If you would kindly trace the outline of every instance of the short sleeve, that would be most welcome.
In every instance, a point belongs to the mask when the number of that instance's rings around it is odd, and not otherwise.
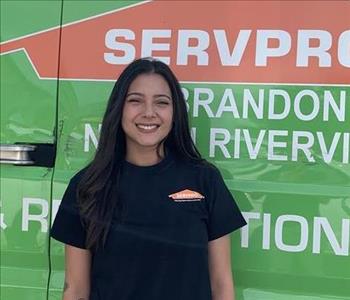
[[[247,224],[243,216],[242,215],[238,206],[226,185],[219,171],[216,168],[213,172],[210,186],[211,190],[211,196],[209,200],[209,209],[208,232],[208,240],[210,241],[216,239],[234,231],[239,228]]]
[[[50,236],[55,239],[63,243],[71,245],[79,248],[86,249],[86,233],[85,229],[82,224],[81,219],[78,208],[76,196],[77,183],[78,183],[74,176],[70,181],[66,189],[50,232]]]

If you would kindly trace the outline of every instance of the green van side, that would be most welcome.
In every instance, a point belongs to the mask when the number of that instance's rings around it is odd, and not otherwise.
[[[171,61],[176,66],[188,106],[193,138],[204,157],[217,165],[249,224],[232,235],[232,263],[237,300],[350,300],[350,124],[350,69],[345,51],[340,58],[332,57],[337,64],[327,82],[322,75],[325,69],[332,71],[334,66],[320,68],[320,81],[308,82],[303,79],[283,82],[261,77],[261,81],[220,80],[220,74],[208,74],[208,80],[187,79],[186,66]],[[169,13],[195,6],[198,18],[214,5],[222,12],[227,5],[237,5],[237,9],[256,9],[256,14],[267,5],[283,8],[283,1],[234,1],[203,2],[157,1],[72,1],[66,0],[30,1],[1,1],[0,66],[1,71],[0,134],[1,151],[0,230],[0,298],[6,300],[61,300],[64,278],[64,245],[49,238],[49,231],[69,179],[91,159],[97,146],[102,116],[110,93],[121,67],[126,64],[107,66],[109,61],[116,60],[121,53],[108,38],[109,30],[118,29],[135,36],[121,41],[124,55],[134,44],[137,56],[141,53],[137,47],[148,37],[137,34],[143,29],[161,31],[146,34],[161,34],[149,43],[169,45],[169,49],[153,53],[164,57],[174,47],[173,36],[198,35],[198,42],[206,29],[223,30],[214,21],[198,19],[196,27],[189,27],[187,14],[181,15],[180,33],[165,15],[158,13],[159,20],[157,29],[147,23],[151,17],[136,21],[132,15],[154,7],[162,12],[168,8]],[[292,19],[280,19],[280,28],[264,23],[258,32],[243,31],[229,42],[230,54],[219,47],[208,54],[209,59],[218,53],[229,59],[236,41],[249,36],[260,40],[271,29],[285,31],[293,25]],[[332,43],[344,46],[347,42],[349,28],[345,26],[341,34],[334,34]],[[334,1],[338,4],[339,19],[344,20],[350,15],[350,3]],[[317,21],[300,1],[289,1],[289,5],[300,8],[300,16]],[[323,18],[323,27],[298,28],[331,31],[334,19]],[[281,69],[281,76],[287,76],[283,71],[284,63],[271,56],[267,60]],[[188,64],[199,64],[200,59],[189,55]],[[237,30],[249,30],[249,21],[244,28],[238,19]],[[216,31],[216,38],[223,40],[223,31]],[[317,65],[322,62],[310,57],[310,64]],[[90,65],[102,66],[96,72]],[[254,66],[257,73],[265,66]],[[96,61],[91,60],[90,53],[96,54]],[[74,59],[79,59],[79,69],[74,64]],[[244,64],[248,52],[241,57]],[[229,66],[220,66],[224,73]],[[236,24],[229,18],[226,24]],[[292,45],[293,51],[300,46]],[[184,51],[181,45],[177,51]]]

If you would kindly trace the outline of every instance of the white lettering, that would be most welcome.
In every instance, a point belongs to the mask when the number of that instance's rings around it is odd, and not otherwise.
[[[311,90],[301,90],[296,96],[294,102],[294,110],[296,115],[300,120],[307,121],[313,120],[317,115],[319,111],[319,107],[320,107],[318,95],[313,91]],[[301,100],[303,100],[304,99],[311,99],[313,104],[312,106],[313,110],[308,115],[301,112]],[[308,98],[304,97],[306,96],[310,96]]]
[[[209,35],[206,31],[200,30],[178,30],[177,65],[188,65],[188,56],[195,56],[197,59],[197,65],[208,65],[209,59],[209,54],[205,51],[209,46]],[[197,46],[190,46],[190,42],[191,38],[197,40]]]
[[[117,41],[117,38],[120,37],[124,38],[126,40],[135,40],[135,35],[133,31],[129,29],[110,29],[106,34],[105,39],[105,43],[106,47],[110,49],[124,52],[124,56],[118,56],[112,52],[108,52],[104,53],[104,59],[107,63],[112,64],[128,64],[134,60],[136,51],[134,46],[132,44],[120,42]]]
[[[196,127],[192,127],[190,131],[190,134],[192,139],[195,145],[197,141],[196,139],[196,135],[197,131],[196,129],[197,129]]]
[[[171,52],[176,53],[176,60],[175,65],[189,65],[189,57],[193,56],[196,60],[195,64],[199,66],[209,66],[209,47],[217,51],[217,59],[222,66],[240,66],[244,58],[248,60],[255,55],[255,67],[267,67],[269,59],[280,58],[291,54],[292,44],[291,34],[285,30],[277,29],[259,29],[255,32],[250,29],[237,30],[235,41],[224,29],[216,29],[209,31],[198,29],[181,29],[174,34],[171,29],[143,29],[140,37],[136,37],[135,31],[129,29],[114,28],[107,31],[105,35],[105,47],[114,51],[103,53],[105,62],[111,64],[128,64],[136,58],[135,40],[141,40],[139,52],[142,57],[153,56],[170,65]],[[310,58],[318,59],[317,67],[331,67],[333,55],[330,51],[333,42],[332,34],[326,30],[314,29],[303,29],[298,31],[295,43],[295,67],[304,68],[310,65]],[[341,66],[350,68],[350,29],[339,34],[336,55]],[[247,50],[252,35],[256,35],[255,48]],[[169,56],[154,56],[154,51],[169,51]],[[167,39],[167,41],[159,42],[154,39]],[[211,45],[211,36],[215,41],[215,45]],[[171,49],[171,45],[175,45],[176,49]],[[177,35],[177,42],[173,39]],[[271,42],[276,42],[273,46]]]
[[[283,251],[290,252],[301,252],[305,250],[307,246],[308,240],[308,225],[307,220],[303,217],[296,215],[282,215],[277,218],[275,228],[275,242],[277,248]],[[283,240],[283,227],[286,222],[295,222],[300,224],[300,239],[298,245],[287,245]]]
[[[197,88],[194,90],[193,109],[193,115],[194,117],[198,117],[199,109],[200,106],[204,108],[209,118],[213,118],[215,116],[214,115],[209,105],[213,102],[214,98],[214,94],[212,90],[208,88]],[[202,94],[206,95],[206,99],[200,99]]]
[[[240,131],[242,130],[238,129],[235,129],[234,132],[234,158],[236,159],[240,157],[240,141],[241,143],[240,135]]]
[[[338,44],[338,59],[340,64],[345,67],[350,67],[350,30],[348,30],[343,32],[342,32],[339,37]]]
[[[341,134],[340,132],[336,132],[332,140],[331,145],[328,151],[325,143],[324,137],[322,132],[318,132],[316,133],[319,141],[321,151],[323,159],[326,163],[330,163],[331,162],[335,152],[337,146],[341,136]]]
[[[313,162],[315,162],[315,160],[311,153],[310,148],[313,148],[312,147],[314,143],[314,137],[312,133],[305,131],[295,131],[293,132],[292,141],[292,161],[298,161],[298,152],[299,150],[303,151],[308,161]],[[306,142],[302,143],[298,140],[301,138],[306,138]]]
[[[23,202],[22,207],[23,207],[22,216],[22,231],[28,231],[30,221],[39,222],[41,226],[41,232],[47,232],[48,226],[47,218],[49,209],[47,201],[43,199],[37,198],[23,198]],[[34,213],[30,213],[30,207],[32,212],[35,211],[35,215]]]
[[[247,147],[250,159],[256,159],[261,147],[266,130],[260,130],[259,133],[255,146],[256,147],[253,146],[252,139],[251,137],[248,129],[243,129],[243,132],[244,138],[246,142]]]
[[[256,102],[250,90],[248,89],[244,89],[243,94],[243,118],[246,119],[248,118],[248,113],[249,105],[253,110],[257,119],[263,119],[264,91],[263,89],[259,89],[258,105]]]
[[[256,49],[256,66],[267,66],[267,59],[270,57],[279,57],[284,56],[288,54],[291,48],[291,37],[289,33],[283,30],[257,30]],[[270,48],[268,45],[270,39],[276,39],[279,43],[279,47]]]
[[[335,100],[330,91],[326,90],[324,93],[324,103],[323,120],[328,122],[329,118],[329,107],[331,106],[336,116],[339,121],[345,121],[345,112],[346,98],[346,94],[344,90],[340,91],[340,102],[338,107],[337,104]]]
[[[314,220],[313,243],[313,253],[319,254],[321,246],[321,232],[323,228],[323,230],[333,250],[336,255],[347,256],[349,255],[349,243],[350,223],[350,219],[342,219],[342,226],[341,245],[337,240],[334,232],[331,226],[326,218],[322,217],[315,217]]]
[[[239,66],[243,55],[247,46],[252,30],[240,30],[235,44],[231,54],[229,48],[225,30],[214,30],[214,35],[216,42],[217,48],[221,62],[222,66]]]
[[[94,132],[92,127],[91,124],[86,123],[85,125],[84,144],[84,152],[89,152],[90,150],[90,140],[95,148],[96,149],[98,145],[98,141],[97,137]],[[98,129],[98,133],[100,133],[102,124],[99,124]]]
[[[291,102],[289,94],[286,91],[282,90],[271,89],[270,91],[269,89],[269,102],[268,119],[275,120],[280,120],[285,118],[288,116],[291,106]],[[275,107],[277,106],[275,102],[276,99],[282,100],[283,109],[282,112],[276,113],[275,111]],[[277,98],[276,97],[276,96],[281,96]]]
[[[270,243],[271,237],[270,239],[271,233],[271,214],[264,213],[263,216],[263,241],[262,248],[266,250],[270,249]]]
[[[158,30],[149,30],[143,29],[142,34],[141,57],[153,57],[162,61],[167,64],[170,64],[170,57],[156,56],[153,55],[153,51],[169,51],[170,49],[170,44],[168,43],[154,43],[153,39],[156,38],[170,38],[171,36],[171,31],[170,29]]]
[[[186,103],[186,108],[188,113],[190,109],[190,107],[188,102],[189,98],[189,92],[186,88],[182,87],[181,88],[182,92],[184,96],[184,99]]]
[[[287,156],[285,155],[279,155],[275,154],[275,148],[284,148],[288,145],[287,144],[286,142],[276,142],[275,139],[276,136],[288,136],[288,131],[284,130],[270,130],[268,133],[268,160],[276,160],[285,161],[287,160]]]
[[[220,104],[215,117],[219,118],[221,117],[223,112],[231,112],[234,118],[238,118],[240,117],[238,111],[235,98],[234,99],[233,90],[231,89],[225,89],[224,94],[222,97]],[[229,105],[226,105],[227,101],[229,102]]]
[[[242,214],[247,224],[247,225],[241,228],[241,247],[246,248],[248,248],[249,244],[249,233],[250,223],[251,219],[259,220],[260,218],[260,213],[254,212],[242,212]]]
[[[209,153],[209,157],[215,157],[215,147],[219,147],[225,158],[229,158],[231,157],[228,150],[227,149],[226,145],[230,142],[231,137],[230,133],[227,129],[219,128],[211,128],[210,131],[210,137],[209,146],[210,148]],[[225,137],[218,140],[217,140],[218,135]]]
[[[298,32],[297,55],[296,66],[301,67],[305,67],[309,66],[309,57],[318,57],[319,61],[319,67],[331,67],[331,55],[327,52],[330,48],[332,44],[332,35],[328,31],[320,30],[299,30]],[[319,45],[316,47],[311,47],[309,42],[313,39],[314,40],[318,40]]]

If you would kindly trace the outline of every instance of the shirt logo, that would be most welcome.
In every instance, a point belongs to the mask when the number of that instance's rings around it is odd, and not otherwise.
[[[187,189],[174,193],[168,196],[171,198],[176,202],[187,202],[200,201],[205,197],[199,193],[198,192]]]

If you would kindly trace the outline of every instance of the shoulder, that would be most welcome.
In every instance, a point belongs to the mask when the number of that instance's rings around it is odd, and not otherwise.
[[[70,184],[77,185],[82,179],[86,173],[88,169],[89,166],[85,166],[85,167],[79,170],[72,174],[74,175],[70,178]]]
[[[184,161],[180,164],[182,168],[186,169],[188,172],[192,173],[196,176],[205,180],[211,181],[213,180],[217,180],[221,178],[222,178],[220,170],[212,163],[204,159],[200,160],[202,161]]]

